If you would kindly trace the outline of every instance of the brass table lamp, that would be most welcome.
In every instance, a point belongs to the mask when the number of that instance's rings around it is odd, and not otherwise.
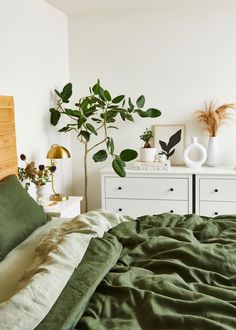
[[[70,154],[68,150],[65,148],[56,144],[53,144],[47,154],[47,159],[50,159],[51,161],[51,166],[55,165],[54,159],[57,159],[70,158]],[[54,172],[52,172],[52,187],[53,195],[50,196],[50,200],[55,201],[64,201],[68,199],[68,196],[56,192],[54,188]]]

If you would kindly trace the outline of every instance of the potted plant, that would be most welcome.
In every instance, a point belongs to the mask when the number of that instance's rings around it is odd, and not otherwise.
[[[42,164],[38,166],[37,167],[34,161],[31,161],[29,164],[26,160],[26,156],[24,154],[20,154],[20,159],[25,162],[25,166],[23,167],[18,167],[18,176],[20,181],[24,186],[25,189],[28,190],[30,186],[31,183],[35,184],[36,189],[37,201],[40,202],[44,202],[48,199],[49,195],[49,193],[46,184],[51,181],[52,175],[56,170],[56,166],[54,164],[46,166]]]
[[[219,156],[218,137],[217,135],[219,128],[224,121],[228,119],[232,119],[232,115],[233,113],[229,110],[236,109],[236,105],[232,103],[224,104],[218,107],[217,107],[213,101],[208,102],[210,103],[205,102],[205,107],[202,109],[196,111],[196,116],[199,123],[203,124],[204,129],[208,133],[209,137],[207,152],[207,156],[206,165],[211,166],[217,166],[219,163]]]
[[[151,129],[146,128],[146,129],[140,137],[141,140],[144,141],[144,145],[141,149],[140,147],[140,161],[145,162],[151,162],[155,161],[156,152],[156,148],[152,147],[150,143],[151,139],[153,139],[153,133]]]
[[[77,140],[84,146],[84,193],[85,211],[89,210],[88,209],[88,157],[91,152],[94,162],[104,162],[109,156],[112,160],[112,168],[120,177],[125,177],[126,173],[125,168],[127,162],[136,158],[138,154],[134,149],[124,149],[118,154],[115,150],[115,142],[111,133],[113,129],[119,129],[119,120],[134,122],[134,117],[137,115],[142,118],[155,118],[161,115],[160,110],[151,107],[144,111],[145,99],[143,95],[139,96],[136,102],[132,102],[131,98],[127,98],[123,95],[112,97],[110,92],[102,87],[99,80],[96,84],[89,89],[89,95],[80,98],[73,108],[69,108],[68,104],[72,95],[72,83],[66,84],[61,91],[55,90],[55,92],[58,97],[56,107],[50,109],[51,116],[50,121],[53,126],[56,126],[62,116],[67,117],[69,121],[67,125],[62,128],[58,131],[66,133],[71,131],[76,133]],[[100,148],[96,150],[99,146]]]

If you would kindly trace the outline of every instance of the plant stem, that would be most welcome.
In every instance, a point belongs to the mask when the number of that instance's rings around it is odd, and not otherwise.
[[[89,211],[88,210],[88,183],[87,166],[87,162],[88,150],[88,146],[87,142],[85,143],[84,144],[84,148],[85,146],[84,153],[84,189],[85,205],[85,212]]]

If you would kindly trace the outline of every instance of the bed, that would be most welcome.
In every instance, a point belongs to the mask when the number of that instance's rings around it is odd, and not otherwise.
[[[192,214],[183,216],[169,213],[142,216],[136,219],[100,210],[95,210],[81,215],[74,219],[49,219],[40,207],[29,196],[21,186],[15,175],[17,172],[14,130],[13,98],[0,98],[0,272],[0,330],[27,330],[112,329],[126,330],[133,329],[180,329],[221,329],[236,330],[236,215],[220,216],[214,218],[202,217]],[[5,157],[5,148],[12,149],[12,154]],[[8,116],[2,114],[8,108]],[[8,134],[14,137],[9,140]],[[8,125],[12,127],[9,132]]]

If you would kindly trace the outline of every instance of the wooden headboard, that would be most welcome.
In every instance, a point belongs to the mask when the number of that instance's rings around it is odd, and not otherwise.
[[[17,174],[17,162],[16,141],[15,129],[14,112],[14,101],[12,96],[0,96],[0,180],[5,177],[11,174]]]

